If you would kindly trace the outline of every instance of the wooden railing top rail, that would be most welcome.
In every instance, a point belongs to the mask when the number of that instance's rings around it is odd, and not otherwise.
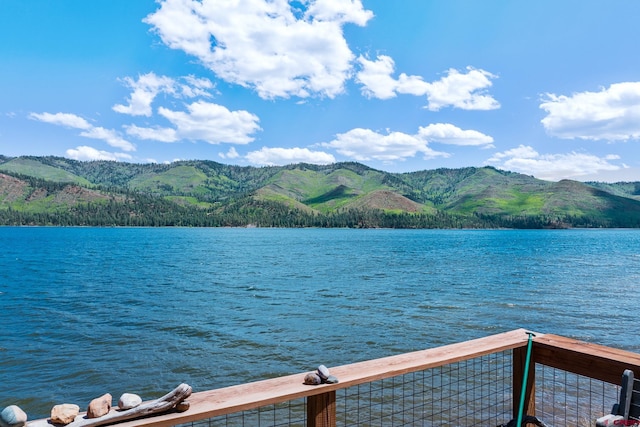
[[[545,334],[534,339],[533,346],[533,360],[538,363],[613,384],[620,384],[622,374],[626,368],[640,374],[640,354],[601,345],[581,341],[574,339],[551,334]]]
[[[181,413],[172,413],[116,424],[120,427],[146,426],[157,427],[171,426],[257,408],[287,401],[330,393],[340,389],[450,364],[508,350],[514,350],[518,363],[514,360],[514,390],[521,389],[516,377],[521,376],[523,359],[528,339],[527,329],[517,329],[512,331],[454,344],[330,368],[331,374],[339,378],[340,383],[315,386],[303,385],[303,379],[307,372],[218,389],[193,393],[188,399],[190,406],[188,411]],[[618,385],[622,374],[626,368],[640,374],[640,354],[550,334],[537,334],[533,340],[532,355],[533,362]],[[28,425],[47,426],[47,420],[38,420]]]
[[[307,372],[218,389],[193,393],[188,399],[190,406],[188,411],[181,413],[172,413],[116,424],[120,427],[149,426],[154,427],[166,427],[238,412],[307,397],[323,395],[340,389],[450,364],[508,350],[514,350],[514,357],[514,391],[521,389],[517,377],[521,376],[528,335],[526,329],[517,329],[512,331],[454,344],[330,368],[331,373],[341,381],[337,384],[325,384],[317,386],[303,385],[303,379]],[[618,385],[623,371],[628,368],[640,374],[640,354],[550,334],[537,334],[533,340],[532,362]],[[29,422],[30,426],[48,425],[46,419]]]
[[[194,393],[189,397],[190,409],[183,413],[172,413],[118,424],[119,427],[149,426],[161,427],[190,422],[278,403],[325,393],[361,384],[458,362],[498,352],[526,346],[528,338],[525,328],[450,345],[336,367],[330,367],[331,373],[341,381],[337,384],[325,384],[317,386],[304,385],[303,380],[306,373],[297,374],[218,389]],[[539,340],[544,335],[536,335]]]

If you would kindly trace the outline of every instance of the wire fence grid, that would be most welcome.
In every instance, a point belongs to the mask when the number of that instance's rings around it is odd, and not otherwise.
[[[408,426],[437,427],[493,427],[505,424],[513,417],[513,380],[512,351],[508,350],[468,360],[341,389],[336,392],[336,425],[342,427],[356,426],[369,427],[403,427]],[[550,427],[571,426],[580,427],[593,426],[597,418],[609,412],[613,404],[617,401],[620,387],[597,380],[541,365],[535,364],[535,393],[536,415]],[[277,427],[283,426],[305,427],[307,412],[306,399],[299,399],[181,425],[185,427]]]
[[[594,426],[596,419],[610,412],[613,406],[619,399],[620,386],[550,367],[536,364],[536,391],[535,395],[536,403],[536,415],[550,426],[572,426],[581,427]]]

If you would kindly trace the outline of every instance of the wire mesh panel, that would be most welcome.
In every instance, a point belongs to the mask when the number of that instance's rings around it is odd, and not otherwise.
[[[391,427],[411,426],[492,427],[507,423],[512,417],[514,401],[513,380],[513,351],[507,350],[463,361],[343,388],[335,391],[336,426]],[[619,386],[536,363],[535,371],[535,396],[536,416],[550,427],[567,426],[585,427],[594,425],[596,419],[610,412],[612,407],[619,399]],[[297,399],[288,402],[230,414],[182,425],[186,427],[249,426],[266,427],[291,426],[302,427],[307,424],[307,404],[305,399]]]
[[[536,416],[550,426],[574,426],[583,427],[595,425],[595,420],[611,411],[613,404],[618,401],[620,387],[598,380],[542,365],[536,364]]]
[[[306,425],[306,399],[298,399],[278,404],[265,406],[253,410],[243,411],[180,425],[182,427],[278,427],[282,426],[303,427]]]
[[[337,426],[344,426],[493,426],[506,422],[511,418],[512,398],[511,388],[512,374],[512,362],[511,351],[506,351],[448,365],[364,384],[339,391],[337,401]]]

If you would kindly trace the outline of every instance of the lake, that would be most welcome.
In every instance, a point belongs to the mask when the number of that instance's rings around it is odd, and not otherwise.
[[[144,399],[155,398],[185,381],[198,391],[311,370],[322,364],[334,366],[457,342],[519,328],[562,335],[640,352],[640,337],[623,331],[637,321],[636,299],[640,281],[640,230],[429,230],[116,228],[0,227],[0,408],[17,403],[33,418],[47,417],[53,404],[76,403],[81,406],[108,391],[116,400],[123,391],[140,394]]]

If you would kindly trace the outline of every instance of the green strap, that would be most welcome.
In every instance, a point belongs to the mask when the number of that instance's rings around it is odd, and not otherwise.
[[[530,361],[531,352],[532,344],[532,337],[536,336],[531,332],[527,332],[528,336],[527,352],[525,362],[521,394],[520,397],[520,401],[517,422],[516,426],[521,427],[523,416],[525,396],[527,384],[527,380]]]

